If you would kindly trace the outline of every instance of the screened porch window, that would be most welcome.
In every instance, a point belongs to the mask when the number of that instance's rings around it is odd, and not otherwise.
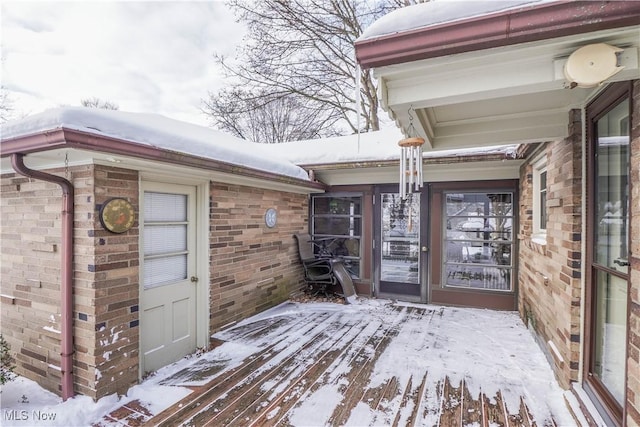
[[[312,197],[311,234],[312,238],[327,251],[342,258],[345,266],[353,278],[360,278],[362,225],[362,196],[358,194],[323,194]]]
[[[481,192],[446,192],[443,218],[445,222],[443,261],[443,282],[446,287],[463,288],[482,290],[512,291],[513,217],[513,202],[514,194],[510,192],[489,193]]]

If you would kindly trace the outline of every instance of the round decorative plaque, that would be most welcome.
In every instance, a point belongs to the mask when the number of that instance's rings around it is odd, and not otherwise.
[[[270,228],[276,227],[275,226],[277,222],[277,211],[273,208],[268,208],[265,214],[265,224]]]
[[[115,233],[123,233],[129,230],[133,226],[135,219],[135,211],[131,203],[127,200],[123,198],[112,198],[104,203],[101,208],[99,214],[99,218],[102,225],[108,231]]]

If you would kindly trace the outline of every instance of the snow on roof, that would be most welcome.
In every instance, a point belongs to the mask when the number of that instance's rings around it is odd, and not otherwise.
[[[162,149],[247,167],[304,180],[309,180],[307,172],[289,161],[281,158],[260,144],[252,143],[216,130],[168,118],[157,114],[137,113],[81,107],[63,107],[49,110],[23,119],[5,123],[2,127],[2,140],[29,135],[61,128],[86,132],[142,144]]]
[[[329,138],[272,144],[268,147],[271,152],[298,165],[309,165],[349,163],[375,161],[398,160],[400,156],[400,149],[397,143],[404,137],[398,128],[389,128],[380,131]],[[480,154],[499,154],[503,153],[514,158],[518,145],[495,146],[435,151],[425,151],[422,157],[427,158],[458,156]]]
[[[398,9],[378,19],[365,30],[358,40],[364,40],[426,27],[438,24],[446,23],[473,17],[481,16],[504,11],[510,9],[515,9],[519,7],[553,0],[495,0],[491,1],[471,0],[435,0]]]

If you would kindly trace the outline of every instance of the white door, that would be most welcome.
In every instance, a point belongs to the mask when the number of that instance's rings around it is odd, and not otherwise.
[[[196,275],[196,187],[151,183],[142,183],[143,193],[141,199],[141,254],[140,323],[141,373],[152,372],[193,352],[196,348],[196,290],[198,279]]]

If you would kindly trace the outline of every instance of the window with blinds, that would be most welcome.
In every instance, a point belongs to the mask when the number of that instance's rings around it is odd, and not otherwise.
[[[177,282],[187,278],[188,245],[187,237],[188,224],[188,196],[183,194],[173,194],[154,192],[144,192],[144,218],[143,249],[144,268],[143,283],[145,290]]]

